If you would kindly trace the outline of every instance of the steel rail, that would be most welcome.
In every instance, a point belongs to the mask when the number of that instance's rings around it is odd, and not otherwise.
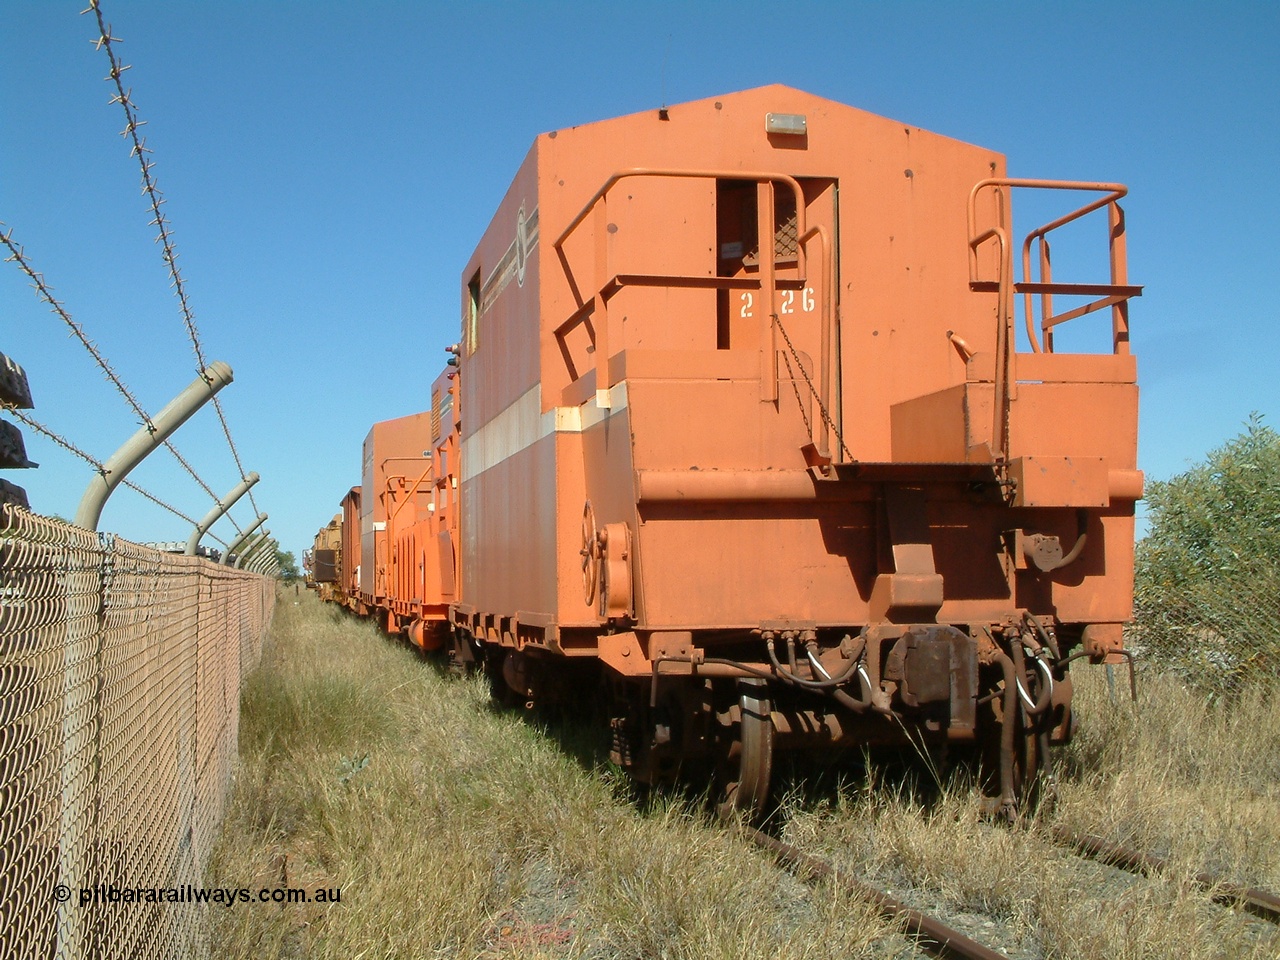
[[[884,917],[902,922],[906,933],[923,949],[937,956],[959,958],[963,960],[1008,960],[1007,956],[972,939],[934,917],[916,910],[878,889],[839,872],[826,862],[753,828],[741,826],[740,831],[747,839],[770,852],[778,863],[803,881],[826,879],[837,880],[872,902]]]
[[[1082,834],[1055,827],[1051,834],[1056,842],[1072,848],[1082,855],[1110,866],[1146,875],[1167,871],[1171,866],[1170,861],[1156,855],[1140,851],[1126,845],[1109,841],[1092,834]],[[1225,880],[1221,876],[1202,871],[1192,875],[1193,882],[1209,891],[1212,899],[1221,904],[1240,907],[1256,916],[1274,923],[1280,923],[1280,897],[1270,892]]]

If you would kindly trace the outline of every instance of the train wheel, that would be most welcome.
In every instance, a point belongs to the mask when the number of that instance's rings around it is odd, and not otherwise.
[[[485,648],[482,655],[481,666],[488,684],[491,698],[495,705],[505,708],[513,708],[523,705],[524,702],[509,685],[504,674],[504,667],[509,651],[501,647],[494,646]]]
[[[719,798],[716,811],[724,818],[744,814],[751,818],[759,816],[765,808],[770,786],[773,752],[773,728],[767,682],[761,679],[751,678],[738,680],[738,705],[740,717],[735,730],[723,742],[717,778]]]
[[[477,668],[476,648],[469,635],[455,626],[451,632],[449,655],[449,672],[456,676],[463,677],[473,672]]]

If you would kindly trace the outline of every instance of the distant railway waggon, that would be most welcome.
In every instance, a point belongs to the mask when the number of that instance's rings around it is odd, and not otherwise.
[[[425,646],[448,642],[458,661],[483,666],[512,697],[529,704],[579,701],[607,690],[614,759],[641,782],[660,783],[691,769],[711,771],[724,809],[758,811],[766,801],[776,751],[888,745],[965,748],[987,757],[992,803],[1010,813],[1036,789],[1052,745],[1072,735],[1070,662],[1118,660],[1132,603],[1134,508],[1144,482],[1136,466],[1137,383],[1129,342],[1125,233],[1121,185],[1009,179],[1002,155],[782,86],[772,86],[539,135],[462,275],[460,339],[424,414],[376,425],[366,443],[363,482],[345,501],[339,595]],[[1067,283],[1052,274],[1049,243],[1078,222],[1093,225],[1099,276]],[[1060,200],[1060,214],[1024,237],[1013,235],[1013,199],[1027,194]],[[1072,352],[1057,349],[1070,320]]]
[[[339,599],[336,587],[340,566],[342,517],[339,513],[324,527],[317,532],[310,550],[305,552],[303,565],[305,577],[308,588],[316,590],[321,600],[332,601]]]

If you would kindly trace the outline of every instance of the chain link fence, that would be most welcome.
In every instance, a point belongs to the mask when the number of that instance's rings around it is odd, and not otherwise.
[[[240,678],[257,662],[275,600],[274,580],[193,557],[168,554],[6,506],[0,506],[0,956],[188,958],[206,954],[203,913],[211,908],[187,894],[199,887],[223,814],[237,748]],[[155,891],[111,902],[110,890]]]
[[[1238,573],[1169,586],[1139,579],[1135,595],[1135,619],[1130,628],[1130,643],[1151,668],[1171,671],[1189,685],[1213,697],[1235,692],[1252,683],[1274,681],[1280,674],[1280,566],[1259,561],[1247,574]]]

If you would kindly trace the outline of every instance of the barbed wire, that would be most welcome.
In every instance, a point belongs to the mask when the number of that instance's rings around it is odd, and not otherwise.
[[[173,244],[169,222],[159,208],[165,202],[152,171],[155,163],[146,159],[145,137],[139,136],[138,129],[147,123],[138,119],[131,96],[133,90],[125,90],[122,74],[131,67],[120,62],[112,45],[123,41],[112,34],[111,27],[105,20],[99,0],[89,0],[89,5],[80,15],[93,11],[99,28],[99,38],[93,41],[96,49],[105,50],[110,64],[110,73],[106,80],[115,84],[116,94],[109,102],[120,103],[126,117],[126,126],[120,135],[129,137],[132,143],[131,155],[138,159],[141,170],[143,191],[148,197],[154,218],[150,223],[158,228],[157,240],[162,246],[162,257],[170,274],[171,284],[176,294],[185,326],[201,371],[208,367],[177,260],[178,256]],[[241,479],[246,479],[246,474],[219,399],[216,395],[211,399]],[[248,494],[254,511],[259,512],[251,489]]]
[[[12,240],[13,231],[11,227],[7,232],[0,232],[0,239],[10,252],[3,262],[15,262],[29,278],[39,297],[44,300],[68,327],[74,336],[88,351],[108,379],[118,390],[149,432],[154,432],[154,423],[102,353],[84,331],[83,327],[70,316],[63,303],[53,297],[52,289],[44,279],[42,274],[34,269],[26,257],[23,247]],[[169,440],[162,443],[197,483],[215,502],[219,502],[219,498]],[[0,231],[6,226],[0,221]],[[240,528],[232,521],[238,532]]]
[[[150,431],[155,427],[136,399],[92,341],[88,338],[83,329],[66,311],[62,303],[53,297],[51,288],[40,273],[34,270],[26,258],[22,247],[12,241],[12,227],[5,233],[0,233],[0,239],[10,251],[4,262],[16,262],[30,279],[40,298],[46,302],[61,319],[90,354],[108,379],[118,390]],[[0,221],[0,229],[5,225]]]
[[[105,475],[106,471],[103,462],[94,457],[13,405],[6,403],[0,405],[0,409],[78,457],[90,464],[101,474]],[[197,521],[134,482],[126,478],[121,483],[193,526],[197,526]],[[228,543],[215,535],[206,531],[207,536],[226,547]]]

